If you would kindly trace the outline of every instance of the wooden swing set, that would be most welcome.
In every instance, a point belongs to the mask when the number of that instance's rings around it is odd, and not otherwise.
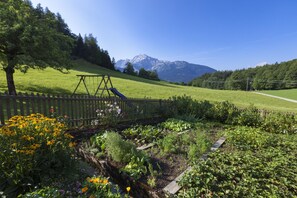
[[[109,75],[75,75],[80,78],[80,79],[72,95],[74,95],[81,84],[84,86],[88,96],[92,96],[92,94],[89,89],[91,89],[87,87],[93,85],[93,89],[96,86],[95,92],[94,92],[93,96],[98,96],[96,95],[100,93],[100,97],[103,97],[105,92],[107,92],[108,96],[111,97],[111,93],[113,89],[114,89]],[[98,85],[95,85],[96,84]]]

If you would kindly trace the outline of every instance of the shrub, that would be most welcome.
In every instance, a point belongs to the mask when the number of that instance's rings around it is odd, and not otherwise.
[[[265,131],[273,133],[292,134],[296,134],[297,132],[297,117],[293,114],[272,113],[271,113],[266,116],[262,125],[261,124],[261,128]]]
[[[249,126],[256,127],[260,126],[263,121],[261,115],[259,111],[256,107],[253,106],[249,106],[251,107],[246,108],[240,112],[240,114],[237,118],[235,122],[237,123],[234,123],[243,126]]]
[[[195,143],[191,143],[188,150],[188,157],[190,161],[194,161],[199,159],[199,157],[201,157],[203,153],[205,153],[209,147],[210,147],[211,143],[206,136],[205,133],[200,132],[196,132],[196,136],[194,142]]]
[[[5,126],[0,129],[0,162],[1,160],[0,171],[1,179],[7,182],[4,189],[11,189],[13,185],[16,189],[21,190],[22,188],[26,188],[26,185],[33,185],[40,182],[44,176],[53,177],[61,174],[65,170],[71,166],[73,157],[74,150],[73,148],[75,144],[71,140],[73,137],[65,132],[65,128],[64,124],[60,123],[54,118],[48,118],[40,114],[32,114],[29,116],[15,116],[8,120]]]
[[[191,115],[193,113],[192,110],[193,109],[192,106],[194,102],[194,100],[189,96],[183,95],[185,96],[175,96],[171,98],[170,99],[171,103],[171,107],[170,108],[172,111],[171,115],[177,116],[176,115],[180,116],[185,115]]]
[[[216,102],[210,110],[209,114],[210,118],[216,121],[217,121],[228,124],[232,124],[239,114],[240,112],[238,108],[233,104],[228,102],[229,101],[225,101],[223,102]]]
[[[138,156],[140,156],[141,155],[139,151],[137,151],[135,146],[133,143],[123,140],[121,136],[117,133],[113,132],[109,132],[106,136],[106,149],[108,154],[114,161],[121,162],[129,162],[131,158],[133,155]]]
[[[177,153],[179,149],[178,142],[179,142],[179,138],[178,134],[174,133],[171,133],[167,135],[162,139],[158,141],[158,145],[161,150],[165,153]]]

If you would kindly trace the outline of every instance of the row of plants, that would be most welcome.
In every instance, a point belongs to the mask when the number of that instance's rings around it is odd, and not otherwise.
[[[273,133],[288,134],[297,134],[297,116],[291,113],[269,112],[258,109],[252,105],[244,109],[240,109],[233,104],[227,101],[221,102],[216,102],[212,103],[208,101],[200,101],[194,100],[189,96],[177,96],[172,98],[171,99],[171,107],[167,110],[166,115],[170,115],[175,117],[180,116],[191,116],[197,119],[201,119],[211,121],[220,122],[226,124],[243,126],[247,126],[258,127],[265,131]]]
[[[222,150],[211,154],[206,161],[195,161],[192,170],[183,177],[179,184],[183,187],[177,196],[184,197],[297,197],[297,162],[296,158],[297,154],[297,148],[296,144],[297,134],[276,134],[263,131],[263,129],[243,126],[239,126],[225,131],[224,134],[227,138],[227,143]]]

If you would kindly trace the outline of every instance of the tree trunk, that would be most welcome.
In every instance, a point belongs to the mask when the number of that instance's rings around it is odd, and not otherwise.
[[[14,71],[13,67],[7,66],[9,67],[4,68],[4,69],[6,73],[7,84],[8,90],[9,95],[16,95],[16,91],[13,77]]]

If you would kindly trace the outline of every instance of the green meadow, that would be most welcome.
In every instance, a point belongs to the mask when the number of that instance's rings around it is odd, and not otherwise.
[[[274,90],[260,91],[263,93],[272,95],[286,98],[290,99],[297,100],[297,89],[288,89],[286,90]]]
[[[67,72],[63,73],[53,69],[49,68],[43,70],[35,69],[29,69],[27,73],[21,73],[20,71],[16,71],[14,77],[16,88],[18,92],[37,93],[66,94],[72,94],[79,81],[78,74],[110,74],[113,85],[117,89],[128,98],[141,98],[164,99],[174,96],[188,95],[197,100],[222,101],[228,101],[235,104],[240,107],[246,107],[252,104],[258,108],[277,111],[292,112],[297,112],[297,104],[256,94],[252,92],[208,89],[186,86],[182,86],[160,81],[153,81],[131,76],[114,71],[111,71],[104,68],[93,65],[83,60],[76,60],[72,69]],[[96,86],[100,81],[96,79],[87,79],[86,82],[91,92],[95,92]],[[0,92],[6,91],[6,79],[3,69],[0,73]],[[82,94],[87,93],[82,85],[79,88],[77,93]],[[293,97],[297,98],[297,94],[292,93]]]

